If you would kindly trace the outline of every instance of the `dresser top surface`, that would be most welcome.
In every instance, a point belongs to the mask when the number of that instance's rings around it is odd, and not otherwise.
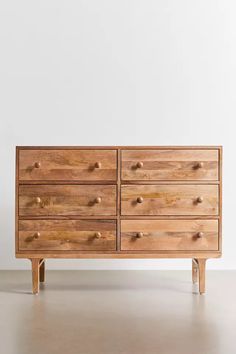
[[[206,150],[211,149],[220,149],[220,150],[224,147],[220,145],[209,145],[204,146],[202,145],[190,146],[184,145],[174,146],[176,145],[170,146],[165,145],[157,146],[150,145],[150,146],[144,145],[146,146],[138,145],[128,146],[124,145],[118,146],[95,146],[91,145],[85,146],[76,146],[70,145],[72,146],[16,146],[16,149],[45,149],[49,150],[60,149],[91,149],[102,149],[100,150],[107,149],[111,150],[110,149],[114,150],[121,149],[148,149],[164,149],[162,150],[169,149],[178,149],[182,150],[187,149],[202,149]]]

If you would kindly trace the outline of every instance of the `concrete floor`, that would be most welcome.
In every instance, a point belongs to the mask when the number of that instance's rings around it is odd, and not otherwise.
[[[122,354],[236,354],[236,271],[207,271],[207,293],[201,296],[196,293],[197,288],[191,284],[191,271],[46,271],[46,283],[38,296],[31,295],[31,273],[26,271],[0,271],[0,354],[7,354]]]

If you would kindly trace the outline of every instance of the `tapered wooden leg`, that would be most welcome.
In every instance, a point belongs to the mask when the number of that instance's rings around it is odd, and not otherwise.
[[[32,293],[34,294],[38,294],[39,292],[39,269],[40,259],[31,259],[32,267]]]
[[[198,264],[196,259],[192,259],[192,281],[193,283],[197,283],[198,275]]]
[[[206,263],[206,259],[197,259],[199,272],[199,290],[200,294],[206,293],[205,292],[205,271]]]
[[[44,282],[45,280],[45,261],[43,258],[41,261],[40,259],[40,264],[39,273],[40,271],[39,278],[40,282]]]

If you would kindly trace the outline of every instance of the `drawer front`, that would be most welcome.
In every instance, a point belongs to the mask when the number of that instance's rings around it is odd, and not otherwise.
[[[23,251],[35,250],[56,251],[97,251],[116,250],[116,221],[112,220],[19,220],[19,249]]]
[[[43,150],[19,150],[19,179],[22,180],[88,180],[92,181],[101,180],[115,181],[117,177],[117,154],[116,150]]]
[[[64,216],[73,215],[116,215],[116,186],[110,185],[21,185],[19,188],[19,216],[43,216],[66,215]]]
[[[218,185],[129,185],[131,186],[125,185],[121,187],[121,211],[122,215],[218,215]]]
[[[122,150],[122,179],[125,180],[202,180],[218,180],[218,150],[183,150],[178,149],[174,150]]]
[[[218,250],[218,220],[172,220],[121,220],[121,250],[126,251],[192,251],[197,250],[201,251]]]

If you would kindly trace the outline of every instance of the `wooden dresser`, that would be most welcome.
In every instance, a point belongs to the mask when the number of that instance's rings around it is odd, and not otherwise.
[[[192,258],[192,276],[193,282],[199,281],[199,293],[205,293],[205,268],[206,258],[221,257],[221,232],[222,214],[221,205],[222,183],[222,148],[217,146],[191,147],[136,146],[106,147],[22,147],[16,147],[16,258],[29,258],[32,263],[33,293],[39,293],[39,283],[44,281],[45,258]]]

